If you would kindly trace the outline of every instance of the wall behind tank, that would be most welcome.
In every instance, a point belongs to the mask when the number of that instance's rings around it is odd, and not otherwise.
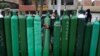
[[[96,18],[100,20],[100,13],[92,13],[92,21],[93,23],[96,19]]]
[[[16,3],[18,4],[18,0],[4,0],[6,1]]]

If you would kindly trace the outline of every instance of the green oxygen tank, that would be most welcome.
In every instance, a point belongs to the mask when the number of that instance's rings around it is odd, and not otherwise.
[[[62,37],[61,35],[61,42],[62,40],[61,45],[61,56],[67,56],[68,54],[68,42],[69,30],[69,21],[70,21],[69,17],[66,12],[68,11],[64,11],[62,18],[61,26],[62,24],[61,28],[62,26],[62,35],[61,33]]]
[[[0,9],[0,56],[6,56],[6,52],[5,41],[4,28],[4,17],[1,13],[2,11]]]
[[[43,52],[43,56],[49,56],[50,54],[49,53],[50,41],[50,29],[44,29],[44,41]],[[49,27],[50,25],[50,20],[49,13],[44,20],[44,24],[48,25]]]
[[[83,50],[83,56],[89,56],[90,45],[91,41],[92,29],[92,25],[93,27],[92,23],[88,22],[86,25],[85,32],[85,33],[84,37],[85,35],[84,39]]]
[[[69,48],[68,52],[70,53],[68,53],[69,55],[70,56],[74,56],[75,52],[75,48],[76,40],[77,26],[77,16],[75,10],[73,13],[73,16],[70,17],[71,21],[70,22],[70,26],[69,39]]]
[[[27,31],[27,39],[28,51],[28,56],[35,56],[35,55],[34,52],[35,54],[34,50],[35,46],[34,48],[34,35],[33,30],[34,32],[33,24],[33,20],[34,20],[31,14],[29,14],[26,19],[26,23]]]
[[[6,42],[7,52],[7,56],[12,56],[12,44],[11,31],[11,16],[10,11],[5,10],[4,25],[5,29],[4,27],[5,31]]]
[[[18,37],[19,39],[18,30],[18,17],[15,10],[14,9],[13,14],[11,18],[11,31],[12,43],[12,51],[13,55],[11,56],[19,56],[19,44],[18,40],[19,42]]]
[[[57,20],[60,18],[56,17],[56,21],[54,23],[54,39],[53,43],[54,41],[53,46],[53,56],[60,56],[60,41],[61,33],[60,35],[61,31],[61,25],[60,20]]]
[[[100,56],[100,27],[99,30],[99,36],[98,45],[97,52],[97,56]],[[99,22],[99,28],[100,26],[100,20]]]
[[[90,51],[89,56],[96,56],[97,48],[97,44],[99,37],[99,29],[100,31],[99,27],[100,29],[100,24],[97,20],[96,22],[94,22],[93,26],[92,37],[90,47]]]
[[[77,35],[76,48],[75,55],[78,56],[82,56],[83,46],[84,33],[85,29],[85,20],[86,16],[84,15],[84,11],[80,10],[79,14],[78,15],[78,22]]]
[[[41,18],[37,13],[34,18],[34,35],[35,47],[35,56],[42,56],[42,38],[41,33],[42,35],[41,30]]]
[[[26,35],[27,37],[26,32],[26,18],[23,12],[21,10],[18,16],[19,18],[18,17],[19,29],[19,34],[20,44],[20,48],[21,56],[27,56],[27,39]],[[24,46],[24,47],[23,48],[23,46]]]

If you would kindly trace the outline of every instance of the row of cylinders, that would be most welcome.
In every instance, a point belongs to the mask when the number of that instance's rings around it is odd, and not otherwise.
[[[66,11],[64,11],[64,13],[61,18],[62,18],[60,21],[58,16],[55,17],[56,19],[54,23],[53,30],[53,37],[50,37],[51,33],[50,35],[50,29],[44,27],[43,30],[43,32],[41,32],[42,30],[41,23],[42,25],[41,20],[41,18],[37,13],[33,18],[31,14],[30,14],[26,17],[23,15],[18,15],[18,17],[15,11],[14,11],[12,16],[10,15],[5,15],[4,20],[3,18],[4,22],[4,31],[5,37],[3,37],[6,43],[6,48],[7,50],[5,51],[8,51],[3,53],[8,53],[6,54],[1,53],[3,54],[1,56],[7,55],[8,56],[21,56],[19,55],[24,56],[50,56],[51,53],[53,53],[53,56],[72,56],[76,55],[77,56],[95,56],[96,54],[96,50],[98,45],[95,44],[97,44],[99,40],[98,40],[100,36],[100,23],[97,21],[93,23],[95,24],[90,23],[86,23],[84,18],[80,16],[80,18],[77,18],[76,13],[72,16],[71,17],[67,16]],[[44,24],[48,26],[50,26],[50,20],[51,20],[49,16],[49,14],[47,14],[46,18],[44,20]],[[53,38],[53,42],[52,44],[52,40],[50,43],[50,38]],[[52,46],[53,50],[52,48],[50,53],[50,46]],[[98,54],[99,56],[99,52],[98,50]],[[43,33],[43,37],[42,35]],[[86,49],[87,47],[87,51]],[[92,30],[89,30],[90,29]],[[86,40],[88,41],[85,41]],[[53,44],[53,47],[52,45]]]

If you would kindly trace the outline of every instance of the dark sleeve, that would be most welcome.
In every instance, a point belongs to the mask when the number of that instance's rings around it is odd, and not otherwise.
[[[52,32],[53,31],[54,25],[54,23],[56,19],[51,19],[49,28]]]

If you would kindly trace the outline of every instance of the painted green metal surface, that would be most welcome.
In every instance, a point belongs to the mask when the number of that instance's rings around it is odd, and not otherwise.
[[[76,48],[75,55],[78,56],[82,56],[83,46],[84,33],[85,27],[85,19],[82,15],[82,18],[78,18],[78,22],[77,35]]]
[[[12,56],[12,44],[11,31],[11,15],[9,14],[7,15],[5,15],[4,20],[5,32],[6,42],[7,52],[7,56]]]
[[[61,42],[62,40],[61,45],[61,56],[67,56],[68,54],[68,42],[69,30],[69,16],[68,18],[67,14],[65,10],[64,13],[62,17],[62,23],[61,21],[62,29],[62,35],[61,33],[62,37],[61,35]]]
[[[91,41],[90,50],[89,56],[96,56],[97,46],[98,39],[99,37],[99,32],[100,24],[97,20],[93,25],[92,37]]]
[[[18,37],[19,39],[18,30],[18,17],[15,10],[14,12],[13,10],[13,16],[11,18],[11,31],[12,43],[12,49],[13,55],[11,56],[19,56],[19,43],[18,40],[19,42]]]
[[[83,48],[83,56],[89,56],[90,45],[91,41],[92,29],[92,24],[90,22],[86,24],[85,33],[84,41]]]
[[[76,39],[77,27],[77,17],[75,13],[71,18],[70,24],[70,28],[69,39],[69,47],[68,52],[69,56],[74,56],[75,54],[75,49]]]
[[[100,56],[100,20],[99,23],[99,36],[98,45],[97,52],[97,56]]]
[[[50,54],[49,53],[50,41],[50,29],[44,29],[44,41],[43,52],[43,56],[49,56]],[[48,14],[44,20],[44,24],[48,25],[49,27],[50,23],[50,19]]]
[[[54,41],[53,46],[53,56],[60,56],[60,41],[61,33],[60,35],[61,31],[61,25],[59,20],[56,20],[54,24],[54,39],[53,43]]]
[[[20,48],[21,56],[27,56],[27,39],[26,35],[27,37],[26,32],[26,18],[23,13],[24,12],[19,12],[21,13],[17,16],[20,17],[18,19],[19,23],[18,21],[19,25],[19,36],[20,42],[19,45],[20,43]]]
[[[1,13],[1,10],[0,13],[0,56],[6,56],[6,52],[5,41],[4,28],[4,17]]]
[[[35,42],[35,56],[42,56],[42,38],[41,34],[42,36],[41,29],[41,18],[37,13],[34,18],[34,36],[35,40],[34,38]]]
[[[33,18],[32,15],[29,14],[27,17],[26,21],[27,31],[27,38],[28,50],[28,56],[35,56],[34,52],[35,54],[34,50],[35,46],[34,48],[34,35],[33,30],[34,32],[33,24],[34,26],[33,22]]]

